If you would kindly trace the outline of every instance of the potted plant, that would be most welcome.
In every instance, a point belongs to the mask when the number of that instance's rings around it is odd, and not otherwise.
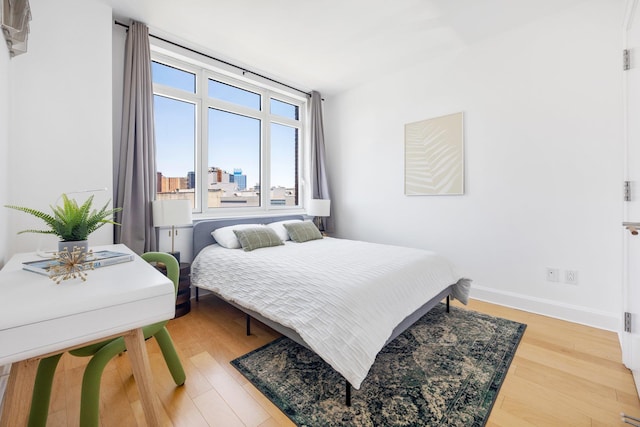
[[[58,252],[67,248],[70,253],[74,246],[83,247],[87,251],[87,239],[90,234],[106,224],[120,225],[112,220],[112,215],[122,210],[122,208],[107,209],[109,201],[99,210],[91,210],[94,195],[90,196],[81,206],[73,199],[69,199],[66,194],[62,194],[62,206],[51,206],[52,214],[25,207],[10,205],[5,205],[5,207],[25,212],[43,220],[50,228],[41,230],[30,229],[21,231],[17,234],[29,233],[55,234],[61,239],[58,246]]]

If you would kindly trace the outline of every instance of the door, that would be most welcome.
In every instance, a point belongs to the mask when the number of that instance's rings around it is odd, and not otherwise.
[[[629,200],[624,202],[624,221],[638,224],[637,228],[640,233],[640,50],[640,13],[638,6],[638,0],[627,0],[627,11],[623,32],[623,48],[629,51],[629,69],[623,72],[624,94],[625,158],[625,178],[629,183]],[[620,332],[623,357],[623,362],[633,373],[637,389],[640,395],[640,237],[639,233],[634,235],[623,229],[625,233],[624,242],[624,264],[623,303],[622,312],[629,313],[628,326]]]

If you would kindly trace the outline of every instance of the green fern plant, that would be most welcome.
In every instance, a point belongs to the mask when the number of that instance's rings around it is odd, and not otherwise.
[[[5,207],[28,213],[44,221],[49,227],[49,229],[41,230],[30,229],[21,231],[17,234],[28,233],[55,234],[63,241],[79,241],[86,240],[90,234],[106,224],[120,225],[112,220],[113,214],[122,210],[122,208],[107,209],[109,201],[99,210],[91,210],[94,195],[90,196],[81,206],[73,199],[69,199],[66,194],[62,194],[62,206],[50,206],[53,212],[51,215],[38,210],[25,207],[10,205],[5,205]]]

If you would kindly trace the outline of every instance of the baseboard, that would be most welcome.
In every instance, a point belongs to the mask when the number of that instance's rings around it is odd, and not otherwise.
[[[472,285],[470,297],[478,300],[501,305],[530,312],[597,328],[612,331],[617,333],[620,331],[621,319],[611,313],[551,300],[544,299],[515,293],[488,288],[481,286]]]

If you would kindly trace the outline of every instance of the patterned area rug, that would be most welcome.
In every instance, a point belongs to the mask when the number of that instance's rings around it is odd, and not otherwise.
[[[485,424],[526,326],[519,323],[455,307],[447,314],[444,304],[440,304],[384,348],[379,354],[360,390],[353,390],[351,408],[345,405],[345,380],[313,352],[284,337],[232,361],[233,365],[296,424],[303,426],[481,426]]]

